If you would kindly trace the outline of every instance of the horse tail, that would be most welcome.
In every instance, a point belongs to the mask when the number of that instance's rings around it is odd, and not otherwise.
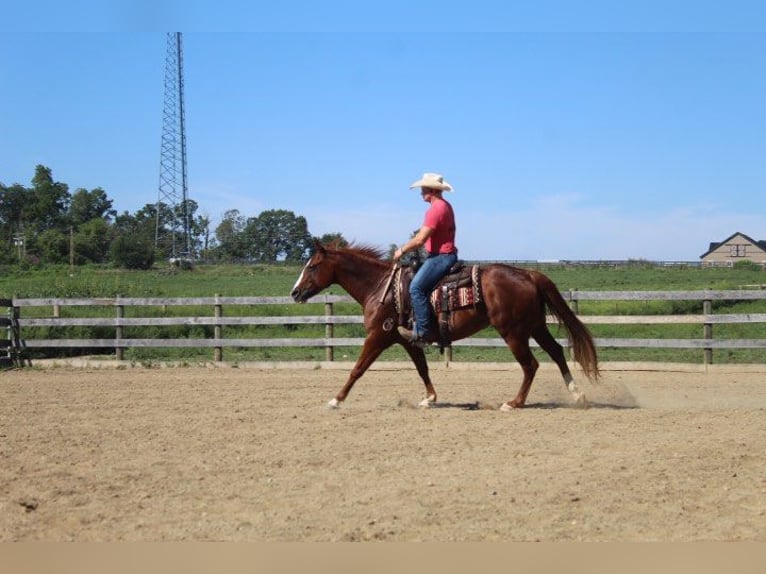
[[[583,369],[587,377],[591,380],[597,380],[600,374],[596,349],[592,336],[589,330],[571,309],[552,280],[542,273],[534,272],[535,281],[545,304],[558,321],[560,326],[564,326],[567,332],[569,342],[573,349],[574,359]]]

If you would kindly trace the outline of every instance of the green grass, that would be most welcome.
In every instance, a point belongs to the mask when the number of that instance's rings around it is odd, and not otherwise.
[[[217,294],[223,296],[287,296],[301,270],[298,265],[200,265],[191,271],[163,268],[146,271],[127,271],[95,266],[69,268],[65,266],[23,270],[11,267],[0,268],[0,298],[73,297],[207,297]],[[667,267],[636,264],[623,267],[542,265],[536,267],[551,277],[562,291],[573,289],[581,291],[712,290],[739,289],[747,285],[766,284],[766,272],[754,269]],[[581,301],[578,310],[582,315],[619,315],[702,314],[702,303],[690,301]],[[648,338],[702,338],[701,325],[591,325],[595,337]],[[600,360],[627,361],[659,361],[702,362],[702,352],[696,350],[628,349],[600,348]],[[231,362],[258,360],[324,360],[326,350],[319,348],[268,348],[264,349],[224,349],[224,359]],[[324,326],[286,326],[224,327],[226,337],[295,337],[308,338],[324,336]],[[211,360],[213,351],[206,349],[130,349],[125,352],[128,359],[139,361],[170,360]],[[126,328],[126,336],[148,338],[211,337],[213,327],[178,327]],[[325,311],[322,304],[237,307],[236,313],[267,316],[321,314]],[[25,332],[25,338],[110,338],[113,334],[112,328],[35,329]],[[126,308],[126,317],[213,315],[211,306]],[[468,348],[454,347],[454,361],[512,361],[509,351],[502,348]],[[715,325],[715,338],[763,338],[764,324],[740,325]],[[766,301],[735,302],[721,301],[713,303],[713,313],[766,313]],[[714,362],[766,362],[763,350],[715,351]],[[107,307],[62,308],[62,316],[113,316],[114,310]],[[364,337],[363,327],[356,325],[337,325],[335,331],[337,337]],[[361,312],[357,304],[335,304],[335,314],[357,315]],[[397,346],[385,352],[380,360],[407,360],[407,354]],[[359,348],[336,348],[335,360],[354,360]],[[50,316],[51,309],[24,309],[24,316]],[[333,285],[324,293],[343,295],[345,291]],[[479,337],[495,337],[494,331],[486,330]],[[536,352],[540,360],[548,360],[544,354]]]
[[[119,295],[125,297],[197,297],[218,295],[227,296],[287,296],[300,271],[300,267],[276,265],[272,266],[260,265],[241,266],[235,265],[201,265],[190,271],[163,268],[146,271],[128,271],[96,266],[75,267],[72,271],[66,266],[18,271],[11,267],[0,269],[0,297],[30,298],[35,297],[112,297]]]
[[[98,266],[67,267],[62,266],[23,270],[10,266],[0,267],[0,297],[109,297],[119,295],[126,297],[185,297],[221,295],[226,296],[287,296],[301,270],[298,265],[199,265],[189,272],[170,268],[159,268],[148,271],[128,271]],[[738,289],[745,285],[766,284],[766,272],[759,270],[723,268],[688,268],[630,265],[624,267],[570,266],[541,264],[534,267],[546,273],[562,291],[573,289],[593,291],[622,290],[667,290]],[[343,294],[343,289],[333,285],[324,293]]]

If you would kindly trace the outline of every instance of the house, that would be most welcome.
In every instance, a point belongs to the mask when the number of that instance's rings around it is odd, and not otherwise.
[[[731,266],[738,261],[748,260],[766,266],[766,240],[757,241],[742,233],[737,232],[721,242],[711,242],[708,251],[700,256],[702,266]]]

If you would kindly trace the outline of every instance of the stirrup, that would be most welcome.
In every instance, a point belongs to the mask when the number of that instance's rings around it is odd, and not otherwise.
[[[412,340],[414,334],[412,330],[408,329],[404,326],[401,325],[397,327],[397,329],[398,333],[403,337],[408,340]]]
[[[405,327],[400,325],[397,328],[398,333],[410,343],[414,346],[423,349],[429,344],[424,340],[419,338],[415,338],[413,331],[408,329]]]

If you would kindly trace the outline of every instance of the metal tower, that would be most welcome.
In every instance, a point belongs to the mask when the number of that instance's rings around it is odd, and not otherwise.
[[[173,258],[189,258],[193,256],[190,232],[190,216],[188,207],[187,164],[185,124],[182,36],[180,32],[167,34],[164,81],[163,123],[162,130],[159,187],[156,218],[155,246],[161,255]]]

